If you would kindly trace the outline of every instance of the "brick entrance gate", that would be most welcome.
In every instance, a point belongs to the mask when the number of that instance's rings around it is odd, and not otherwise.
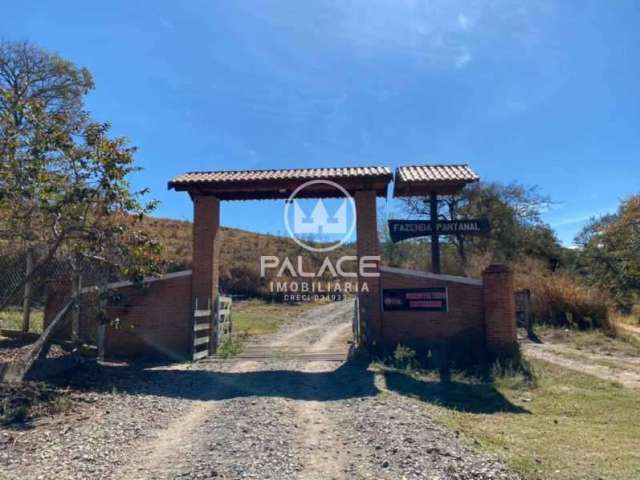
[[[219,285],[220,211],[222,201],[273,199],[286,199],[301,185],[312,180],[328,180],[341,186],[354,198],[356,210],[357,257],[370,256],[378,257],[379,249],[376,210],[376,198],[387,196],[387,189],[393,175],[387,167],[355,167],[351,168],[335,168],[244,171],[198,172],[180,175],[169,182],[169,188],[188,192],[194,204],[194,236],[192,290],[192,303],[200,302],[204,299],[216,297]],[[358,331],[363,333],[361,341],[381,343],[382,339],[379,278],[366,277],[369,291],[359,294],[360,321],[364,323]],[[336,198],[336,190],[325,184],[319,183],[305,190],[305,198]],[[378,271],[380,266],[376,263],[369,271]]]
[[[98,325],[97,319],[84,315],[80,330],[83,338],[96,338],[107,356],[122,357],[157,355],[178,359],[200,357],[216,351],[220,337],[217,322],[211,321],[215,311],[213,299],[219,298],[220,207],[222,201],[274,199],[287,199],[293,191],[310,180],[328,180],[337,184],[353,197],[356,211],[357,258],[374,257],[368,272],[377,275],[358,278],[359,285],[366,281],[369,290],[358,292],[353,330],[356,343],[369,347],[388,347],[398,343],[423,343],[447,341],[460,338],[498,355],[514,351],[517,346],[512,274],[506,266],[494,265],[485,270],[482,280],[380,267],[376,199],[386,198],[388,186],[392,179],[391,171],[385,167],[356,167],[285,170],[202,172],[180,175],[169,182],[169,188],[190,193],[194,208],[192,271],[179,272],[144,281],[147,287],[142,290],[124,281],[111,286],[118,291],[120,300],[107,307],[109,323]],[[401,196],[423,196],[437,192],[445,195],[455,193],[472,177],[459,176],[459,172],[469,172],[468,168],[441,166],[404,167],[402,175],[396,172],[395,194]],[[383,297],[387,291],[403,289],[426,291],[437,290],[446,301],[446,308],[435,311],[419,308],[414,311],[400,311],[383,306]],[[51,294],[45,312],[45,326],[54,317],[69,291]],[[305,198],[333,198],[337,192],[321,182],[306,192]]]
[[[488,268],[482,279],[468,279],[424,272],[395,272],[391,269],[380,269],[376,199],[380,197],[386,198],[388,186],[392,179],[391,171],[385,167],[356,167],[308,169],[245,171],[194,172],[178,176],[169,182],[169,188],[188,192],[194,204],[194,247],[193,251],[192,304],[217,296],[220,246],[219,224],[221,201],[273,199],[286,199],[303,184],[312,180],[329,180],[339,185],[354,198],[356,210],[357,258],[370,257],[379,258],[372,269],[379,275],[358,279],[359,283],[367,282],[369,291],[358,293],[356,321],[360,323],[353,328],[357,343],[369,346],[387,346],[398,342],[440,340],[462,335],[473,339],[495,353],[508,352],[516,347],[515,314],[511,273],[505,267],[495,266]],[[425,197],[456,194],[467,184],[478,180],[477,176],[467,165],[424,165],[398,168],[395,177],[395,195]],[[451,309],[438,314],[423,312],[386,312],[382,307],[382,295],[385,288],[394,283],[424,287],[432,284],[451,292]],[[316,183],[311,190],[305,190],[306,198],[330,198],[336,196],[336,190],[322,183]],[[210,349],[215,352],[216,343]]]

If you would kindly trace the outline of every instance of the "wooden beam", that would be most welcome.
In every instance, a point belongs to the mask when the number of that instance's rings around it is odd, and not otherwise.
[[[13,383],[21,383],[33,366],[36,360],[46,355],[49,345],[54,336],[65,324],[69,318],[66,314],[74,303],[73,298],[62,308],[38,339],[22,358],[13,361],[4,372],[2,381]]]

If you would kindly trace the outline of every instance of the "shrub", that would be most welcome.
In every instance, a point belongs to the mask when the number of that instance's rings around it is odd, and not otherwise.
[[[232,335],[230,335],[223,338],[218,346],[217,352],[216,353],[220,356],[224,358],[229,358],[233,357],[237,355],[241,352],[243,347],[243,343],[241,339]]]
[[[395,350],[393,355],[394,361],[394,367],[402,369],[416,369],[418,366],[415,350],[408,347],[402,345],[398,345]]]

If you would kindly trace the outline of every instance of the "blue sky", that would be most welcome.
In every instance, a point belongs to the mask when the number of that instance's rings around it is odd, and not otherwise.
[[[640,190],[640,2],[635,0],[601,1],[411,1],[395,0],[329,1],[191,1],[5,2],[0,17],[0,37],[10,40],[30,40],[92,70],[97,86],[86,102],[96,119],[111,121],[114,133],[127,136],[139,148],[138,161],[145,170],[134,179],[138,186],[148,186],[162,203],[157,215],[190,220],[192,204],[186,194],[166,191],[166,183],[173,175],[192,170],[241,169],[423,163],[470,163],[484,180],[537,185],[557,203],[544,216],[567,245],[589,217],[614,210],[620,199]],[[262,232],[283,232],[282,202],[236,202],[223,205],[222,224]]]

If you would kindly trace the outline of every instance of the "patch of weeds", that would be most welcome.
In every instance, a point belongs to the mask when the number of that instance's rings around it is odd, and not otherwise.
[[[531,363],[523,357],[519,350],[514,356],[504,359],[496,359],[490,366],[489,370],[491,379],[500,386],[514,390],[521,389],[528,389],[537,387],[539,378],[539,374]]]
[[[272,351],[271,356],[274,360],[286,360],[291,358],[291,353],[286,350],[287,349],[281,348],[277,348]]]
[[[73,403],[72,397],[67,393],[54,398],[51,404],[52,410],[58,413],[69,411],[72,407]]]
[[[298,316],[311,308],[317,307],[317,304],[309,302],[304,302],[300,304],[280,303],[270,303],[260,300],[256,299],[234,303],[232,309],[232,320],[234,332],[242,332],[247,336],[257,336],[275,333],[287,320],[298,317]]]
[[[0,417],[0,426],[5,426],[18,423],[23,423],[27,419],[29,412],[29,408],[25,405],[20,405],[16,407],[3,408],[3,413]]]
[[[49,415],[57,413],[62,409],[63,405],[58,403],[62,395],[60,391],[44,384],[33,382],[24,382],[20,384],[0,384],[0,426],[7,426],[26,422],[36,417]]]
[[[20,330],[22,326],[22,313],[21,309],[13,308],[8,308],[0,313],[0,327],[9,330]],[[29,329],[30,332],[41,333],[43,330],[43,316],[44,318],[43,310],[37,309],[31,310]]]
[[[243,347],[243,343],[242,339],[233,335],[229,335],[222,339],[218,346],[216,353],[223,358],[231,358],[238,355],[242,351]]]
[[[395,350],[393,354],[393,365],[399,369],[414,370],[418,368],[418,364],[416,352],[412,349],[408,347],[402,345],[398,345]]]

